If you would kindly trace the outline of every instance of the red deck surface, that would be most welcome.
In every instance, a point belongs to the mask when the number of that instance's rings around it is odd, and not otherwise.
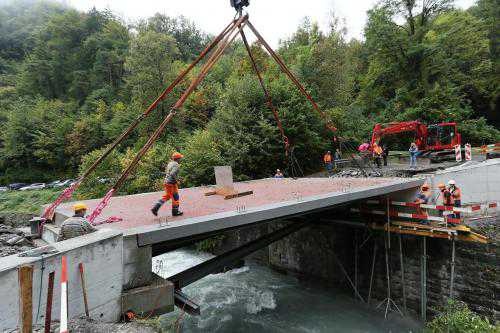
[[[183,219],[209,215],[217,213],[237,210],[237,206],[244,206],[248,209],[254,207],[312,196],[334,192],[342,192],[392,182],[396,179],[380,178],[303,178],[298,180],[288,179],[265,179],[249,182],[235,183],[235,188],[240,191],[254,190],[252,195],[226,200],[220,195],[207,196],[203,194],[214,188],[206,187],[180,189],[180,207],[185,215],[178,217],[171,217],[171,202],[166,203],[160,210],[158,217],[167,217],[168,222],[177,222],[181,223]],[[111,216],[121,217],[123,221],[103,225],[100,227],[124,229],[154,224],[158,224],[158,219],[153,216],[150,210],[153,205],[164,194],[161,192],[153,192],[112,198],[109,204],[97,221],[103,220]],[[83,201],[89,206],[89,214],[100,200]],[[61,204],[61,209],[70,210],[73,203]]]

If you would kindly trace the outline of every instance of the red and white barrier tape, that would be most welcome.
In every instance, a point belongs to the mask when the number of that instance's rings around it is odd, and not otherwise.
[[[406,202],[390,201],[390,205],[395,206],[400,206],[430,209],[433,209],[443,211],[461,212],[466,213],[471,213],[475,211],[478,211],[482,209],[491,208],[495,208],[498,206],[497,202],[485,203],[487,204],[474,205],[466,207],[459,207],[439,205],[419,204],[418,203]],[[385,204],[385,202],[380,200],[368,200],[364,203],[371,204]]]
[[[402,213],[391,210],[389,215],[393,217],[398,217],[418,219],[433,221],[448,223],[455,223],[457,224],[461,222],[461,220],[456,218],[440,217],[423,214]],[[351,212],[368,213],[376,215],[381,215],[385,216],[387,215],[385,211],[375,210],[361,210],[357,208],[351,208]]]

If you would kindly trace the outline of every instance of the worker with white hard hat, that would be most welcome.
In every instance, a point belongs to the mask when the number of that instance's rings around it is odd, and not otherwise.
[[[461,207],[461,189],[456,185],[456,181],[452,179],[448,181],[448,191],[450,192],[453,206],[456,207]],[[459,212],[455,212],[454,217],[456,218],[460,218],[460,214]]]

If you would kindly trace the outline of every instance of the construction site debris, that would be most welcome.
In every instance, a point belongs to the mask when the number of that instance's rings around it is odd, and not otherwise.
[[[8,256],[10,255],[27,251],[35,247],[29,236],[22,231],[6,225],[0,224],[0,257]]]

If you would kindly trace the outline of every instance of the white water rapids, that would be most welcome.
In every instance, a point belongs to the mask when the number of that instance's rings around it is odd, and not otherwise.
[[[300,282],[296,278],[278,273],[269,268],[248,262],[246,266],[223,273],[210,275],[183,289],[184,293],[201,306],[201,316],[197,317],[186,314],[182,321],[182,332],[256,332],[260,333],[271,332],[295,333],[316,332],[354,332],[358,333],[407,332],[420,332],[420,327],[418,323],[393,314],[385,321],[383,312],[377,311],[353,299],[352,295],[336,289]],[[161,255],[153,259],[153,270],[163,277],[167,277],[209,259],[212,255],[184,249]],[[180,312],[177,308],[176,311],[163,316],[162,320],[170,323],[180,316]]]

